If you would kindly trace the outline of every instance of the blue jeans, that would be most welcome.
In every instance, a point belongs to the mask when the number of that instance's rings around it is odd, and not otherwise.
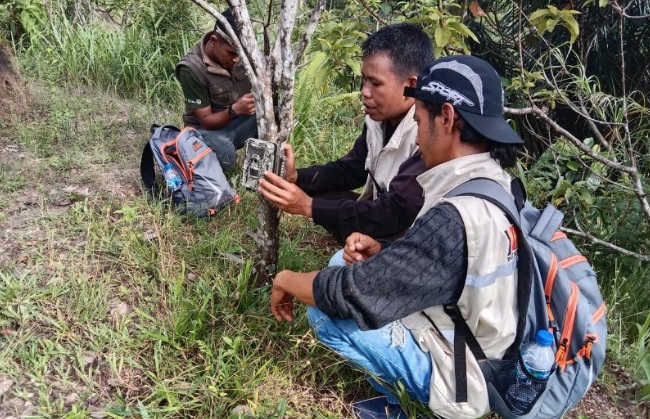
[[[335,253],[330,259],[328,263],[328,267],[331,266],[346,266],[345,260],[343,259],[344,249],[341,249]]]
[[[422,351],[410,332],[398,320],[379,329],[364,331],[360,330],[355,321],[350,319],[332,319],[312,305],[307,307],[307,318],[318,339],[327,346],[363,370],[370,374],[369,381],[378,392],[387,396],[388,402],[392,404],[399,404],[396,394],[375,379],[377,379],[391,387],[395,385],[398,380],[404,385],[411,398],[428,404],[432,364],[428,353]]]
[[[410,332],[398,320],[378,329],[365,331],[360,330],[355,321],[350,319],[332,319],[314,306],[307,306],[307,318],[318,339],[327,346],[370,374],[369,381],[378,392],[387,396],[389,403],[397,404],[398,400],[393,392],[375,379],[379,379],[390,386],[394,386],[398,380],[402,383],[412,398],[428,405],[432,364],[429,354],[422,351]],[[343,258],[343,248],[332,256],[328,266],[341,266],[346,264]]]
[[[233,169],[237,161],[236,150],[244,147],[246,139],[257,137],[257,121],[255,115],[242,115],[236,117],[226,126],[220,129],[210,131],[198,128],[206,144],[215,152],[225,174]]]

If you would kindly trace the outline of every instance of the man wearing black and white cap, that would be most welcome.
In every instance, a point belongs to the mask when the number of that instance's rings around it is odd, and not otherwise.
[[[374,387],[387,396],[388,403],[398,403],[392,389],[399,380],[411,397],[427,404],[434,413],[444,417],[480,417],[489,411],[486,383],[471,350],[466,352],[467,402],[456,402],[456,384],[454,372],[454,324],[442,306],[457,303],[462,316],[488,358],[501,358],[515,339],[517,320],[517,244],[511,233],[513,227],[500,209],[484,200],[468,196],[445,198],[446,194],[460,184],[477,177],[489,178],[510,190],[510,177],[503,169],[515,163],[517,149],[523,142],[503,118],[503,92],[499,76],[487,62],[472,56],[453,56],[440,59],[427,66],[418,77],[416,87],[405,88],[404,95],[416,98],[414,119],[419,123],[417,139],[427,170],[417,178],[424,191],[426,201],[415,222],[403,238],[383,249],[377,241],[363,234],[353,233],[346,241],[345,258],[349,266],[328,268],[319,272],[303,273],[283,271],[274,280],[271,297],[271,311],[278,320],[293,320],[293,297],[308,305],[308,320],[321,341],[381,381],[371,380]]]
[[[185,126],[192,126],[198,129],[208,146],[215,152],[222,167],[226,172],[232,169],[236,161],[236,150],[244,146],[246,139],[257,136],[257,125],[254,102],[250,82],[246,76],[233,42],[223,24],[217,21],[213,30],[205,34],[200,41],[176,66],[175,74],[182,88],[185,100],[185,111],[183,118]],[[222,13],[237,35],[238,32],[231,11],[228,9]]]

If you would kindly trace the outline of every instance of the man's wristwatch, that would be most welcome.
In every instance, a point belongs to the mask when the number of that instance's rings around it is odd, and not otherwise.
[[[227,111],[228,109],[228,114],[231,119],[233,119],[239,115],[234,111],[232,104],[228,106]]]

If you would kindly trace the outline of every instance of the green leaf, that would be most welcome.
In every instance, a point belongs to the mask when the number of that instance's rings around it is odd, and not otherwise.
[[[446,46],[448,44],[450,36],[450,32],[447,28],[437,27],[435,30],[434,34],[434,38],[436,46],[442,48]]]
[[[467,26],[460,22],[456,21],[453,21],[448,23],[448,27],[449,27],[454,30],[460,34],[464,36],[467,36],[471,38],[476,42],[479,42],[477,37],[476,36]]]
[[[576,161],[572,160],[572,161],[567,162],[567,168],[575,172],[576,170],[577,172],[580,167],[580,164]]]
[[[348,65],[355,75],[361,75],[361,63],[357,60],[354,59],[350,57],[346,57],[344,61]]]
[[[599,7],[604,7],[608,5],[608,0],[599,0]]]
[[[548,14],[548,9],[539,9],[531,14],[529,18],[531,22],[531,23],[536,24],[535,21],[542,18],[547,16],[549,13]]]
[[[577,38],[579,34],[580,30],[578,23],[575,18],[571,15],[567,15],[563,18],[565,26],[569,32],[571,36],[570,43],[573,44]]]
[[[545,24],[546,30],[549,30],[547,31],[552,32],[558,22],[556,19],[548,19]]]

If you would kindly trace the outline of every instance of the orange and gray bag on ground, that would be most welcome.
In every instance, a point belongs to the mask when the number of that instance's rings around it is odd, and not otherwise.
[[[154,124],[151,128],[152,135],[144,147],[141,160],[141,177],[145,187],[150,196],[154,196],[154,189],[156,182],[154,163],[162,174],[165,165],[170,164],[182,180],[180,191],[173,194],[167,190],[167,195],[179,208],[182,213],[203,217],[213,215],[218,210],[234,202],[238,202],[239,198],[235,190],[230,186],[214,152],[206,145],[198,131],[191,127],[187,127],[182,130],[170,125],[160,126]]]
[[[464,380],[465,346],[469,348],[479,362],[487,385],[491,409],[504,418],[554,418],[562,416],[579,402],[597,377],[604,361],[607,333],[604,301],[598,286],[595,273],[587,260],[560,229],[564,215],[550,204],[543,211],[536,208],[526,199],[524,186],[518,178],[513,179],[511,186],[512,196],[500,185],[490,179],[480,178],[470,180],[451,191],[446,196],[474,196],[485,200],[499,207],[517,228],[519,266],[518,289],[519,318],[515,341],[501,360],[487,359],[462,316],[454,315],[460,312],[457,305],[451,304],[445,310],[455,323],[455,339],[460,338],[466,342],[454,342],[454,358],[457,392],[457,402],[468,394],[462,394]],[[525,372],[532,384],[522,396],[531,401],[525,412],[514,413],[506,394],[517,381],[518,371],[524,370],[520,350],[522,344],[534,341],[536,332],[542,329],[550,330],[554,337],[555,365],[548,380],[537,380]]]

